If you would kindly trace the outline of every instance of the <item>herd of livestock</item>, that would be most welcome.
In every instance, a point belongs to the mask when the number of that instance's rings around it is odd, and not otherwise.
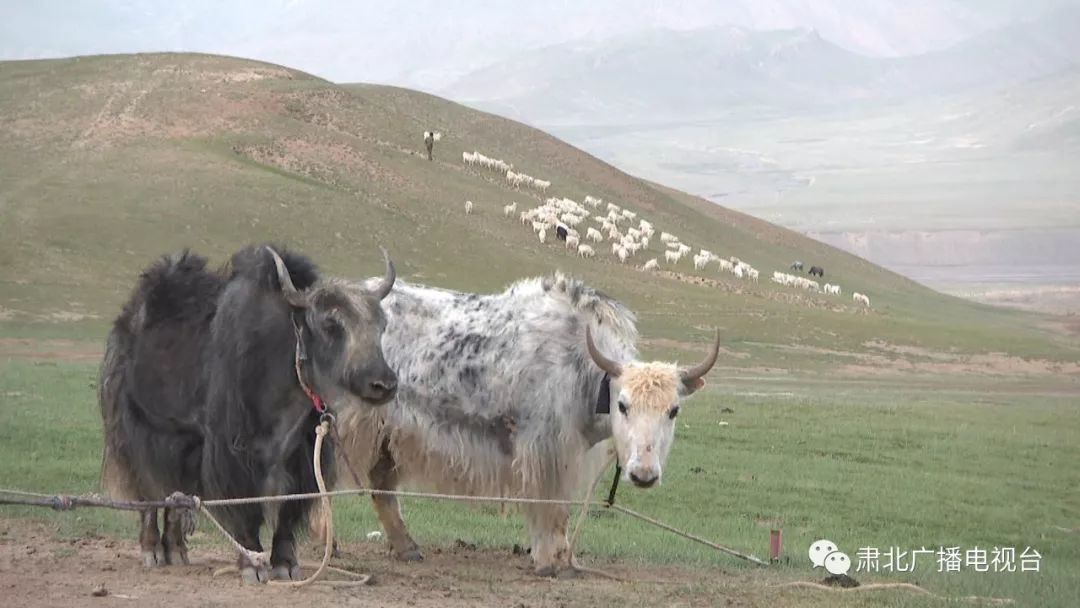
[[[654,225],[633,211],[586,194],[583,204],[566,197],[548,197],[541,205],[518,212],[518,202],[514,201],[502,208],[503,214],[511,218],[516,212],[522,224],[530,227],[542,245],[556,239],[583,258],[595,258],[600,242],[609,241],[611,255],[621,263],[626,263],[637,255],[646,253],[655,235]],[[735,256],[721,257],[703,248],[691,256],[695,270],[706,270],[710,264],[715,262],[720,272],[729,272],[737,278],[758,282],[759,270]],[[505,174],[508,181],[516,188],[523,183],[527,185],[540,181],[513,170],[513,165],[475,151],[463,153],[463,162],[470,167],[478,167]],[[800,288],[829,295],[842,295],[840,285],[828,283],[823,286],[817,281],[775,270],[771,281],[780,285]],[[675,266],[694,250],[672,234],[662,231],[658,239],[664,246],[663,263]],[[644,271],[660,270],[659,257],[650,257],[638,267]],[[869,307],[869,297],[857,292],[852,295],[854,301]],[[472,215],[476,210],[476,203],[468,199],[464,204],[465,213]],[[807,274],[821,278],[825,269],[813,265]],[[803,263],[798,261],[791,265],[791,270],[802,271]],[[532,186],[544,193],[551,182],[541,181],[543,188]],[[582,227],[589,220],[596,225]]]

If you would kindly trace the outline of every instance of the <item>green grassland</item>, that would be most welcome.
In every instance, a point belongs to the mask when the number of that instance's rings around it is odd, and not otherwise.
[[[628,303],[638,314],[646,356],[696,360],[713,327],[720,328],[726,350],[705,391],[686,407],[663,487],[647,492],[623,488],[620,501],[693,532],[762,557],[771,526],[782,525],[789,562],[779,567],[781,579],[813,578],[804,553],[811,541],[825,536],[853,554],[858,546],[1033,546],[1043,555],[1040,574],[938,574],[932,563],[914,573],[864,578],[915,581],[939,594],[1013,597],[1030,606],[1073,606],[1080,597],[1080,545],[1073,531],[1080,517],[1076,339],[1062,335],[1053,318],[983,306],[939,293],[799,234],[624,173],[534,129],[418,92],[376,85],[338,85],[281,67],[218,56],[163,54],[0,63],[0,486],[69,492],[96,491],[101,432],[94,397],[95,363],[16,352],[60,339],[95,348],[139,273],[155,257],[188,245],[220,262],[245,242],[280,241],[310,254],[328,273],[361,278],[381,271],[377,245],[385,245],[407,279],[463,290],[497,291],[513,280],[562,268]],[[657,241],[631,264],[620,265],[602,245],[594,260],[581,260],[556,243],[543,245],[501,207],[516,199],[523,210],[542,199],[510,188],[494,174],[464,168],[460,152],[478,150],[553,183],[549,194],[581,200],[587,193],[627,207],[691,245],[739,257],[761,270],[762,283],[752,284],[683,263],[672,273],[642,273],[633,266],[663,254]],[[620,517],[596,517],[583,538],[585,554],[743,574],[748,566]],[[422,544],[447,544],[458,538],[500,548],[525,540],[519,521],[488,510],[408,500],[407,516]],[[45,514],[5,508],[0,514],[45,517],[67,536],[94,531],[134,538],[131,518],[108,513]],[[846,291],[840,299],[773,286],[767,277],[796,259],[822,266]],[[341,500],[338,530],[345,542],[359,542],[378,525],[364,500]],[[963,370],[932,365],[993,352],[1040,372],[982,369],[982,359],[967,359]],[[924,597],[867,594],[843,600],[844,605],[938,605]],[[443,132],[434,163],[425,159],[420,134],[429,128]],[[870,294],[871,310],[851,306],[851,291]],[[786,604],[833,605],[812,597],[784,596]],[[869,360],[881,375],[852,369]],[[463,201],[474,200],[478,213],[465,216]],[[910,373],[893,373],[892,366],[915,366]]]
[[[859,547],[915,549],[957,546],[964,548],[1032,547],[1041,553],[1040,572],[980,573],[964,567],[960,573],[939,573],[936,557],[919,561],[913,574],[855,574],[861,582],[915,582],[940,595],[1009,597],[1026,606],[1072,606],[1080,595],[1080,547],[1072,529],[1080,518],[1080,478],[1075,465],[1080,458],[1080,421],[1074,396],[1033,396],[989,387],[961,389],[928,385],[915,388],[884,384],[872,387],[790,385],[769,394],[752,383],[719,380],[685,407],[662,487],[647,491],[621,487],[618,502],[735,549],[766,557],[770,528],[783,528],[786,559],[763,581],[821,579],[809,566],[805,549],[818,538],[829,538],[854,558]],[[4,404],[0,411],[0,475],[3,486],[42,491],[97,492],[101,431],[93,390],[95,365],[10,359],[0,364]],[[587,563],[599,556],[637,563],[680,565],[739,577],[757,568],[626,518],[605,513],[589,520],[580,545]],[[426,546],[446,546],[458,539],[505,550],[528,539],[518,516],[503,518],[495,507],[470,508],[456,504],[409,499],[403,505],[415,537]],[[135,543],[135,520],[130,514],[85,510],[72,514],[4,508],[0,513],[43,518],[53,523],[62,537],[113,533]],[[365,498],[337,499],[335,527],[343,543],[358,543],[379,525]],[[848,597],[842,605],[933,606],[935,601],[895,592]],[[205,525],[196,551],[227,552]],[[751,598],[763,592],[752,582],[745,591]],[[788,602],[811,606],[812,596]]]

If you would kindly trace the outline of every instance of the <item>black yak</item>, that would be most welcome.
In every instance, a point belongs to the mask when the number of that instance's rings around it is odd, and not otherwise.
[[[313,468],[314,430],[325,402],[384,404],[396,395],[397,377],[384,360],[380,341],[387,322],[380,302],[394,286],[395,271],[385,251],[386,274],[377,288],[365,290],[349,282],[321,277],[315,265],[302,255],[268,247],[246,247],[217,272],[207,268],[206,259],[187,251],[164,257],[145,270],[109,334],[99,377],[99,397],[105,436],[101,484],[110,495],[136,500],[160,500],[176,491],[211,499],[318,491]],[[241,554],[237,564],[245,581],[264,582],[269,578],[300,579],[294,539],[314,500],[279,503],[268,569]],[[145,566],[189,561],[179,514],[165,509],[163,536],[159,534],[156,509],[141,513],[140,543]],[[262,552],[259,534],[265,517],[263,504],[216,508],[213,512],[234,537],[249,550]],[[334,461],[329,452],[322,462]]]
[[[817,266],[812,266],[808,272],[809,275],[814,276],[816,275],[820,278],[824,276],[824,268]]]

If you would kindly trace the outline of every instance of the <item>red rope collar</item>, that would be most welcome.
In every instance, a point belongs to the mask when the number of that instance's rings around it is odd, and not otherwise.
[[[305,380],[303,370],[303,361],[307,361],[307,357],[302,337],[302,331],[294,315],[293,320],[294,331],[296,336],[296,346],[294,359],[296,376],[299,384],[302,389],[311,402],[314,409],[321,414],[327,412],[327,407],[325,402],[317,392],[313,390]]]

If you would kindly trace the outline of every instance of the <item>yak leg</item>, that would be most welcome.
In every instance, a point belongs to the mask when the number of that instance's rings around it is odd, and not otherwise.
[[[524,508],[531,539],[531,554],[534,565],[534,572],[538,575],[552,577],[571,567],[571,557],[567,531],[569,519],[569,508],[563,505],[529,504]]]
[[[152,568],[157,565],[166,563],[162,549],[161,538],[158,526],[157,509],[148,509],[139,512],[140,518],[140,532],[139,539],[144,568]]]
[[[295,530],[304,518],[305,510],[310,507],[309,501],[287,501],[282,504],[278,513],[277,524],[272,543],[271,563],[272,567],[271,575],[273,579],[286,580],[299,580],[303,578],[296,554]],[[318,491],[304,488],[298,492],[303,493]]]
[[[388,537],[392,551],[396,558],[402,561],[421,561],[423,557],[418,545],[409,534],[400,512],[400,505],[395,495],[373,495],[372,498],[377,515]],[[380,457],[370,471],[369,478],[374,489],[385,490],[395,490],[398,483],[398,477],[388,445],[384,443]]]
[[[263,548],[259,535],[260,529],[264,520],[263,508],[261,504],[249,504],[226,507],[230,512],[228,517],[224,520],[226,528],[243,547],[249,551],[263,553]],[[237,567],[244,582],[249,583],[266,583],[269,579],[269,571],[266,563],[253,563],[245,553],[238,553]]]
[[[171,565],[180,564],[189,565],[188,552],[183,529],[184,510],[166,508],[163,515],[164,525],[164,534],[162,538],[162,544],[164,551],[164,563]]]

